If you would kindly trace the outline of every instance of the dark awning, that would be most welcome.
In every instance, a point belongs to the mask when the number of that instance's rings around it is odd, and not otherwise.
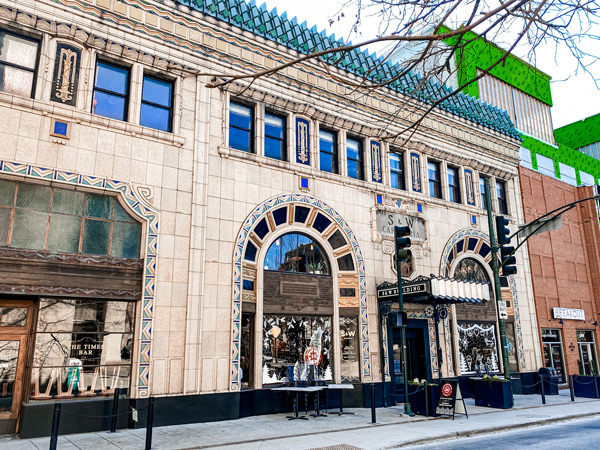
[[[433,276],[429,277],[419,277],[411,281],[403,281],[402,286],[403,298],[405,302],[411,303],[434,304],[475,303],[483,303],[490,300],[490,288],[489,283],[483,283],[475,281],[470,281],[450,279]],[[398,283],[383,282],[377,289],[378,301],[395,301],[398,297]]]

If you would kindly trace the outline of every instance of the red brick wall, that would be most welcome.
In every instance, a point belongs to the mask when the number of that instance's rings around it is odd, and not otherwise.
[[[595,330],[596,350],[598,351],[599,336],[598,329],[590,322],[600,319],[598,315],[600,294],[600,231],[594,202],[588,201],[579,205],[562,216],[562,229],[544,233],[531,237],[528,244],[538,324],[540,328],[562,328],[562,338],[567,374],[578,374],[577,362],[579,358],[576,334],[576,329],[584,329]],[[576,188],[560,181],[531,170],[520,167],[520,180],[525,220],[529,222],[540,216],[565,204],[594,195],[591,187]],[[585,311],[586,322],[564,319],[564,325],[560,325],[557,319],[553,319],[552,307],[581,309]]]

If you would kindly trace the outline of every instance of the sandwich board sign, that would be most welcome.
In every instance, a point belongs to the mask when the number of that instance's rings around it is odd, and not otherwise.
[[[453,380],[441,379],[440,393],[435,413],[435,417],[442,415],[452,416],[454,421],[455,414],[464,414],[468,418],[465,404],[461,394],[460,387],[457,380]]]

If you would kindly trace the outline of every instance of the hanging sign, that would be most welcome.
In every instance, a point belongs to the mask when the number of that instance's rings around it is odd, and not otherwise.
[[[454,419],[455,414],[465,414],[468,419],[468,416],[465,405],[457,380],[449,380],[441,379],[440,394],[435,412],[435,416],[442,415],[446,415],[450,416]]]

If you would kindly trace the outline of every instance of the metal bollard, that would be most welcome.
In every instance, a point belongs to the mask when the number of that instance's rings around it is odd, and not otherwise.
[[[541,391],[542,400],[542,404],[546,404],[545,392],[544,385],[544,375],[540,375]]]
[[[113,404],[110,432],[112,433],[116,432],[117,423],[118,411],[118,404],[120,391],[119,387],[114,389]]]
[[[55,402],[52,422],[51,435],[49,450],[56,450],[59,430],[60,417],[61,411],[61,404]]]
[[[371,411],[372,423],[376,423],[376,418],[375,399],[375,387],[373,383],[371,383]]]
[[[572,403],[573,402],[575,401],[574,388],[574,382],[573,375],[570,375],[569,378],[569,387],[571,399]]]
[[[147,418],[146,435],[145,450],[151,450],[152,440],[153,415],[154,411],[154,397],[150,397],[149,400]]]

